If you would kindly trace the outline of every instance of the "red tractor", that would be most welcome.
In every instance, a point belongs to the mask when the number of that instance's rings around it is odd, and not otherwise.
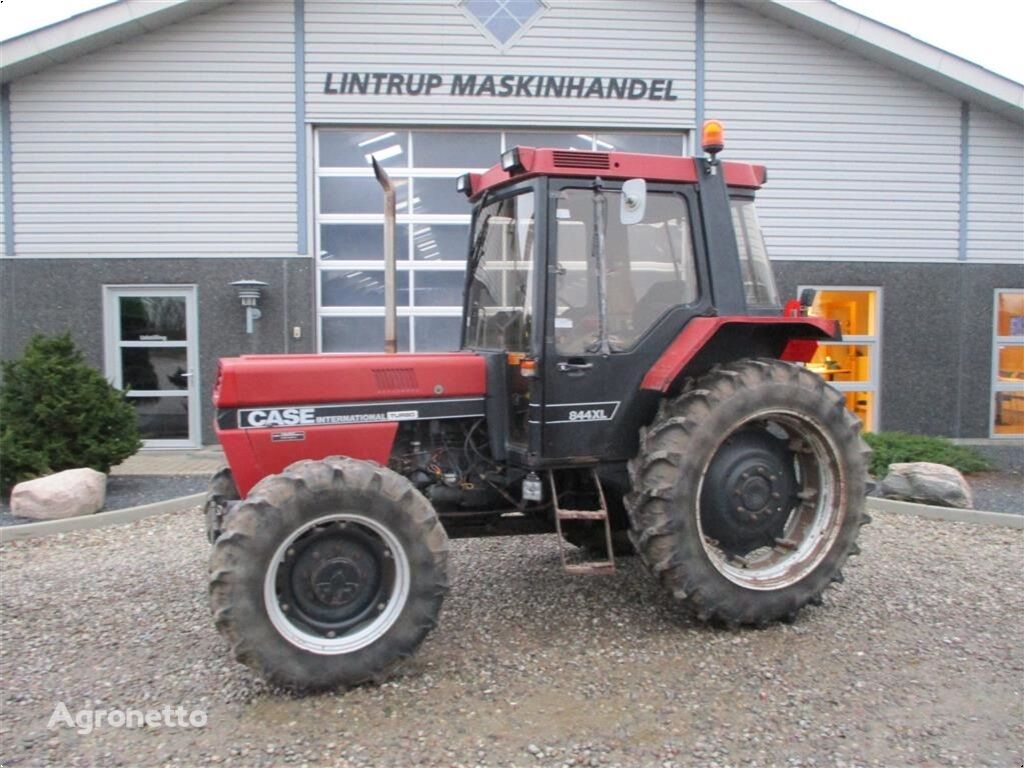
[[[557,532],[568,572],[597,573],[614,570],[615,556],[635,551],[671,596],[703,620],[736,627],[790,619],[840,576],[865,521],[866,447],[842,396],[804,366],[820,341],[840,338],[836,322],[806,315],[807,296],[782,311],[754,208],[755,193],[766,180],[763,166],[719,161],[720,126],[708,125],[702,158],[515,147],[485,174],[465,174],[457,183],[473,205],[460,351],[446,354],[268,355],[221,359],[214,396],[218,434],[230,466],[213,479],[207,506],[212,614],[238,659],[280,685],[305,688],[345,686],[382,678],[416,649],[436,623],[447,588],[448,538]],[[567,556],[563,539],[576,545],[596,558],[581,562]]]

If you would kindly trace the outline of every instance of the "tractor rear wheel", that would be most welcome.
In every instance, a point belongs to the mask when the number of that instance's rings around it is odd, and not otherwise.
[[[320,461],[301,461],[257,484],[245,500],[231,507],[210,559],[210,602],[218,629],[229,640],[235,657],[275,684],[301,689],[345,687],[384,679],[403,659],[410,657],[436,623],[447,587],[448,540],[432,506],[405,478],[383,467],[349,458],[333,457]]]
[[[868,520],[864,510],[867,448],[859,436],[860,423],[845,407],[844,397],[803,367],[774,360],[749,359],[717,367],[690,385],[677,399],[664,401],[654,423],[642,432],[639,456],[630,463],[631,492],[627,497],[633,541],[646,564],[667,591],[701,618],[731,625],[761,625],[774,620],[792,620],[805,604],[819,602],[825,587],[842,579],[841,568],[849,556],[858,552],[856,541],[861,526]]]

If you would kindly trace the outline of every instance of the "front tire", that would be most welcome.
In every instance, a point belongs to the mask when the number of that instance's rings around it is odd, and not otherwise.
[[[209,542],[213,544],[223,531],[223,520],[229,505],[240,498],[230,467],[222,467],[210,480],[204,506],[204,514],[206,535]]]
[[[731,625],[762,625],[775,620],[792,620],[803,605],[819,602],[826,586],[842,579],[841,568],[849,556],[858,552],[856,537],[867,518],[864,511],[867,448],[859,436],[860,423],[845,407],[845,398],[805,368],[774,360],[740,360],[712,370],[674,400],[664,402],[652,426],[642,432],[639,456],[629,464],[633,491],[626,497],[634,543],[646,564],[667,591],[701,618]]]
[[[382,680],[415,651],[436,623],[447,586],[448,540],[430,503],[402,476],[371,463],[333,456],[322,461],[301,461],[255,485],[247,498],[230,509],[210,559],[210,602],[218,629],[228,639],[235,657],[275,684],[297,689],[322,689]]]

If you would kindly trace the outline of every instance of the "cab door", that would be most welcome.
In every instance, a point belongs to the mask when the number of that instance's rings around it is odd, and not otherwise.
[[[701,235],[695,236],[696,196],[692,187],[648,184],[643,220],[625,225],[620,215],[621,182],[585,186],[585,181],[551,181],[548,218],[548,279],[541,397],[530,418],[540,426],[543,460],[624,460],[634,456],[639,426],[652,416],[658,398],[639,389],[644,375],[689,319],[708,310],[709,304]],[[596,253],[603,240],[603,259]]]

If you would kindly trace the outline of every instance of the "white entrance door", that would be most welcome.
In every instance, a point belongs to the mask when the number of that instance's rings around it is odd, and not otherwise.
[[[106,374],[116,387],[125,389],[138,414],[140,435],[146,448],[181,448],[198,447],[200,440],[196,294],[194,286],[106,286],[105,294]]]

